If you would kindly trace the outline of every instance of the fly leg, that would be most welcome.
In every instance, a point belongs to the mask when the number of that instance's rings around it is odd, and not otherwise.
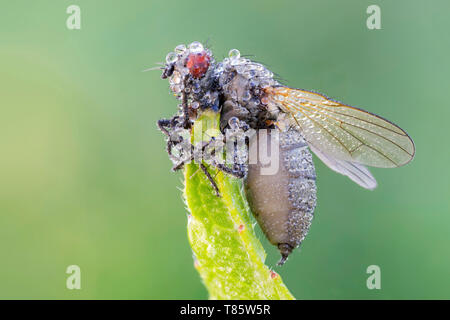
[[[187,159],[183,160],[176,164],[172,167],[172,171],[176,172],[177,171],[183,168],[186,163],[189,163],[195,160],[194,147],[191,143],[189,146],[190,150],[190,157]]]
[[[225,173],[233,176],[240,179],[244,178],[246,174],[246,170],[239,168],[238,170],[234,168],[229,167],[224,164],[217,161],[214,157],[216,154],[216,150],[214,149],[209,153],[212,157],[209,159],[203,159],[198,157],[198,154],[192,153],[191,160],[196,161],[207,178],[210,182],[213,189],[218,197],[220,197],[220,192],[216,182],[215,182],[214,178],[208,171],[206,166],[204,162],[212,167]],[[201,155],[206,155],[207,148],[211,146],[211,144],[215,142],[216,138],[212,137],[208,142],[203,142],[201,149]]]
[[[182,97],[182,102],[181,106],[183,115],[183,128],[186,129],[190,129],[191,127],[191,123],[189,115],[188,95],[183,90]],[[186,89],[188,80],[187,78],[184,82],[184,86]]]
[[[239,150],[239,146],[238,142],[233,140],[227,141],[227,134],[224,138],[224,143],[233,143],[233,149],[232,151],[233,155],[232,166],[230,167],[223,164],[212,161],[213,166],[222,171],[237,178],[241,179],[245,178],[247,173],[246,158],[248,158],[248,140],[244,138],[244,146],[240,146],[245,148],[245,150]],[[228,124],[230,128],[226,130],[231,130],[230,138],[245,132],[250,129],[245,121],[240,121],[237,117],[233,117],[229,119]],[[244,158],[242,153],[245,154]]]
[[[239,167],[235,167],[231,168],[223,164],[219,163],[217,163],[213,161],[212,163],[211,161],[211,165],[221,171],[228,174],[240,179],[244,178],[246,174],[246,170],[243,168]]]
[[[189,117],[189,109],[187,99],[187,95],[185,94],[183,94],[183,101],[182,105],[183,117],[183,126],[185,129],[189,129],[191,127],[191,123]]]
[[[219,189],[213,177],[208,171],[205,163],[218,170],[237,178],[241,179],[245,177],[247,171],[245,165],[239,163],[237,153],[237,146],[234,145],[233,165],[230,167],[219,161],[215,158],[217,151],[214,146],[211,152],[207,153],[207,148],[218,140],[213,136],[208,142],[202,142],[201,146],[197,148],[187,139],[176,133],[180,130],[184,130],[185,126],[190,126],[190,121],[186,113],[183,117],[175,116],[170,119],[162,119],[157,122],[158,127],[167,137],[167,143],[166,150],[174,164],[171,171],[177,171],[183,168],[185,164],[194,161],[199,165],[202,171],[210,182],[212,187],[215,191],[216,195],[220,197]],[[186,144],[177,152],[181,151],[181,155],[174,155],[173,150],[182,143]],[[187,106],[187,101],[183,101],[182,107]],[[204,159],[206,155],[211,156],[210,159]],[[182,155],[189,155],[181,160]],[[183,112],[187,112],[187,108],[183,108]],[[227,141],[224,137],[223,142]]]
[[[214,179],[208,171],[206,167],[203,163],[200,163],[199,165],[201,169],[211,184],[212,186],[215,191],[217,197],[221,197],[219,189]]]
[[[183,139],[180,135],[177,139],[174,139],[173,134],[175,130],[180,128],[180,120],[178,116],[174,116],[173,118],[169,119],[161,119],[157,121],[157,125],[160,131],[167,136],[167,141],[166,150],[169,156],[169,157],[173,157],[172,148],[183,141]]]
[[[157,121],[157,125],[160,131],[162,131],[168,138],[170,135],[170,133],[168,129],[172,129],[173,127],[173,120],[175,117],[171,119],[161,119]]]

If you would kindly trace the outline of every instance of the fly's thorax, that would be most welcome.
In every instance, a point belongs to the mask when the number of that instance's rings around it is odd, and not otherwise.
[[[257,129],[270,127],[269,120],[276,120],[276,115],[269,112],[267,108],[267,100],[264,88],[278,84],[273,78],[273,73],[259,63],[254,62],[246,58],[241,56],[238,50],[234,49],[229,52],[229,57],[222,62],[217,64],[216,73],[219,85],[222,91],[224,101],[221,120],[223,128],[231,117],[236,117],[245,122],[252,128]]]
[[[277,138],[272,131],[268,137],[277,141],[278,145],[269,144],[267,148],[268,152],[278,156],[279,168],[273,175],[263,175],[261,169],[264,165],[259,161],[255,164],[249,164],[245,185],[246,195],[250,206],[261,228],[271,243],[278,246],[284,258],[296,247],[300,244],[308,233],[316,203],[315,171],[311,154],[304,139],[298,131],[292,129],[287,131],[280,131]],[[258,143],[258,147],[261,142],[256,134],[250,142],[250,149],[254,143]]]

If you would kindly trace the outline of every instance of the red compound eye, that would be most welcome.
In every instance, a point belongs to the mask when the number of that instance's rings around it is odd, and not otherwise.
[[[204,52],[194,53],[190,53],[187,59],[186,66],[189,70],[190,74],[195,78],[200,78],[204,76],[204,75],[207,71],[209,67],[210,59],[209,55],[206,52],[202,51]]]

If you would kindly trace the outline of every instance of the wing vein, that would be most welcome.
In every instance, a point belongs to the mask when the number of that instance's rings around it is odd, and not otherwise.
[[[388,168],[401,166],[411,161],[415,153],[414,143],[407,133],[395,124],[377,115],[364,110],[346,105],[328,98],[316,92],[279,86],[265,89],[270,104],[268,108],[273,108],[291,116],[293,120],[289,120],[283,116],[279,121],[288,120],[290,124],[296,126],[311,147],[315,146],[321,151],[336,161],[352,163],[355,167],[351,171],[366,180],[365,171],[358,166],[362,165]]]
[[[326,111],[325,112],[321,112],[324,116],[329,117],[341,123],[345,123],[346,124],[363,130],[371,133],[387,141],[388,141],[396,146],[406,153],[410,156],[412,156],[412,154],[406,150],[401,146],[392,140],[376,132],[360,126],[344,121],[346,120],[337,119],[325,113],[329,111],[333,113],[340,114],[344,116],[348,116],[344,114],[337,112],[329,110],[318,105],[316,105],[316,107]],[[366,121],[360,118],[353,116],[349,116],[356,119],[385,129],[394,133],[397,133],[394,131],[389,129],[382,126],[380,126],[372,122]],[[310,107],[308,106],[302,105],[302,107]],[[400,136],[407,137],[407,135],[406,135],[402,135]],[[316,111],[320,112],[320,109]]]
[[[329,135],[333,137],[336,141],[342,145],[342,146],[349,154],[351,157],[351,154],[349,150],[347,148],[345,144],[344,145],[340,139],[339,139],[323,126],[312,119],[307,115],[302,111],[304,110],[300,110],[296,108],[295,109],[303,113],[305,117],[307,117],[310,121],[314,122],[323,129],[329,133]],[[296,118],[296,122],[298,123],[298,121]],[[295,115],[293,115],[294,117],[295,119]]]
[[[379,150],[372,146],[366,143],[350,132],[346,129],[341,126],[343,122],[347,124],[349,123],[347,123],[338,119],[334,119],[340,123],[339,128],[346,132],[360,142],[361,144],[353,150],[351,152],[350,150],[346,148],[347,151],[352,155],[354,151],[355,151],[362,145],[366,146],[371,149],[378,153],[394,164],[396,166],[398,166],[398,164],[385,154]],[[327,122],[336,127],[338,127],[336,125],[331,122],[326,120]],[[295,108],[304,114],[305,114],[302,109],[301,111],[300,108]],[[325,114],[323,115],[327,118],[333,118]],[[304,110],[307,112],[311,112],[307,110],[306,111],[305,106],[304,106],[302,105]],[[388,139],[385,139],[392,143],[394,143]],[[342,142],[340,144],[344,145]],[[372,133],[374,132],[368,131]]]

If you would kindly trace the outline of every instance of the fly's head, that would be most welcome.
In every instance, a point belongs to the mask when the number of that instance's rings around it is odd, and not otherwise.
[[[198,113],[198,109],[211,109],[215,111],[219,111],[219,89],[216,84],[216,76],[214,71],[216,66],[212,53],[209,49],[204,47],[200,42],[195,41],[186,47],[185,45],[178,45],[173,52],[167,53],[165,67],[163,71],[162,78],[164,79],[168,78],[171,90],[176,98],[183,101],[182,109],[189,114],[190,120],[195,119]]]
[[[182,44],[177,46],[173,52],[169,52],[166,57],[166,63],[161,77],[164,79],[169,78],[170,88],[176,95],[185,89],[185,85],[189,80],[198,81],[202,79],[210,68],[214,61],[211,51],[203,47],[203,45],[199,42],[193,42],[187,47]]]

